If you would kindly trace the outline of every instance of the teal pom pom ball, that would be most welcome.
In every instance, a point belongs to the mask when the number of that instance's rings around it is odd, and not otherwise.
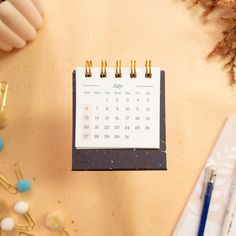
[[[31,189],[31,185],[30,181],[23,179],[19,181],[18,180],[17,187],[18,191],[21,192],[26,192],[30,190]]]
[[[4,142],[3,138],[0,137],[0,150],[2,150],[4,146]]]

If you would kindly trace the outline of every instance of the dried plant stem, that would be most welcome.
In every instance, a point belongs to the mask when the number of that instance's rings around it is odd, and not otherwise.
[[[224,24],[225,29],[222,33],[223,37],[215,46],[212,51],[208,54],[208,58],[215,56],[220,56],[225,62],[224,68],[229,72],[233,84],[236,84],[236,0],[207,0],[205,1],[201,0],[192,0],[192,5],[196,6],[197,5],[202,5],[205,10],[202,15],[204,20],[210,14],[214,11],[217,11],[222,23]]]

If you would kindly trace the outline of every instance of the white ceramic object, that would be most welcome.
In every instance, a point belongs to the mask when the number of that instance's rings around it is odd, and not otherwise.
[[[23,48],[27,42],[34,40],[37,34],[37,30],[41,28],[43,21],[42,14],[43,16],[43,9],[40,0],[12,0],[2,1],[0,0],[0,50],[6,51],[10,51],[14,48]]]

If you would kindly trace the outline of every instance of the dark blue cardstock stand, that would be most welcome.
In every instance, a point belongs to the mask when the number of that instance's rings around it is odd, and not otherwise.
[[[160,109],[160,149],[75,149],[75,130],[76,108],[76,74],[74,70],[73,75],[73,134],[72,141],[72,171],[95,170],[167,170],[166,157],[166,144],[165,121],[165,72],[161,70],[161,78]]]

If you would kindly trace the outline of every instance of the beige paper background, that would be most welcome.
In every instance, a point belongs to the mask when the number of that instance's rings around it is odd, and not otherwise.
[[[95,236],[136,236],[151,235],[166,236],[170,235],[189,196],[225,119],[229,114],[236,115],[236,92],[229,85],[228,77],[216,61],[205,61],[206,54],[220,37],[217,26],[213,24],[203,25],[196,11],[188,10],[185,2],[173,0],[157,1],[153,0],[119,1],[110,0],[92,1],[85,0],[53,1],[45,0],[45,25],[40,31],[36,40],[22,50],[9,53],[0,53],[0,80],[8,80],[10,88],[7,105],[9,126],[0,135],[4,137],[6,144],[4,151],[0,152],[0,172],[13,182],[15,178],[12,168],[13,163],[19,160],[26,178],[32,179],[33,187],[32,193],[12,196],[0,187],[0,197],[7,199],[10,208],[16,200],[23,199],[28,200],[32,207],[31,212],[37,223],[35,235],[58,235],[47,230],[43,225],[44,214],[49,211],[58,209],[64,213],[66,220],[66,226],[72,235]],[[143,66],[145,59],[152,59],[152,64],[166,70],[166,87],[168,172],[71,172],[71,144],[72,108],[71,71],[78,65],[83,65],[88,58],[93,60],[94,65],[100,65],[100,59],[107,59],[110,66],[114,65],[116,59],[121,59],[127,67],[131,59],[136,59],[139,66]]]

